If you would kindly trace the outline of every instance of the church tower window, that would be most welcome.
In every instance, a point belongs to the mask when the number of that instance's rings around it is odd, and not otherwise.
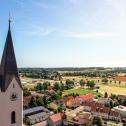
[[[12,113],[11,111],[11,124],[17,123],[16,122],[16,115],[14,110]]]

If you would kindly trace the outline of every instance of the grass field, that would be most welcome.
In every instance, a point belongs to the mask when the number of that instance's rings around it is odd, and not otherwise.
[[[27,84],[22,87],[24,87],[30,90],[33,90],[35,86],[36,85],[31,84]]]
[[[80,95],[84,95],[90,93],[97,95],[101,95],[101,93],[98,93],[95,91],[87,89],[71,89],[69,90],[65,90],[63,93],[63,95],[72,94],[70,93],[75,93],[76,95],[76,93]]]
[[[98,86],[100,86],[99,92],[100,91],[103,95],[106,91],[108,94],[112,94],[110,93],[115,94],[125,95],[126,93],[126,88],[122,87],[113,86],[111,85],[112,86],[108,85],[102,85],[104,84]]]

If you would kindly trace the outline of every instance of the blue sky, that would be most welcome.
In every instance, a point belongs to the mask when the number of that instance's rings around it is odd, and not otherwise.
[[[19,67],[91,67],[95,66],[114,67],[121,67],[126,66],[126,0],[0,0],[0,54],[2,55],[3,49],[8,28],[8,16],[10,11],[12,22],[11,27],[14,44],[15,52],[16,52],[17,62]]]

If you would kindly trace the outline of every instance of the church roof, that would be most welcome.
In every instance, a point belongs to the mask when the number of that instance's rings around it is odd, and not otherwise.
[[[0,81],[1,79],[0,85],[1,91],[6,91],[6,90],[8,87],[13,78],[14,77],[15,77],[21,87],[22,87],[21,84],[18,74],[18,72],[16,60],[14,50],[12,38],[11,34],[10,25],[10,19],[9,21],[9,27],[7,36],[6,40],[3,54],[1,62],[1,75],[0,79],[1,77]]]

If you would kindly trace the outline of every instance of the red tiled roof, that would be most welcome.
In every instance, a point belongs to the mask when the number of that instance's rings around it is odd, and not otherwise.
[[[75,97],[71,96],[69,96],[66,98],[64,98],[64,103],[69,106],[76,105],[80,105],[82,102],[83,100],[83,102],[88,101],[92,101],[94,97],[94,95],[92,94],[86,94],[88,95],[83,95]]]
[[[23,99],[23,104],[25,105],[29,103],[30,103],[32,96],[24,96]]]
[[[111,109],[107,107],[101,107],[103,108],[95,106],[91,106],[91,108],[92,112],[96,112],[101,113],[109,114],[109,113]]]
[[[109,114],[111,116],[113,116],[118,117],[119,115],[119,113],[115,111],[111,110]]]
[[[55,122],[59,121],[63,119],[63,115],[65,114],[62,113],[56,113],[58,114],[51,115],[49,118],[54,122]]]
[[[79,97],[81,98],[85,101],[88,101],[93,100],[94,96],[93,94],[86,94],[88,95],[83,95]]]
[[[51,94],[56,92],[52,89],[46,91]]]

